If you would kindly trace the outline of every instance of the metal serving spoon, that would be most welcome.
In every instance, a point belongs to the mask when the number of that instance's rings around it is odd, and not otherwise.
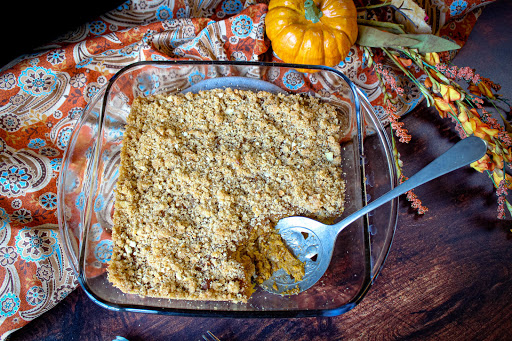
[[[482,139],[473,136],[461,140],[451,148],[406,181],[334,225],[326,225],[309,218],[297,216],[284,218],[279,221],[276,227],[286,244],[298,259],[304,262],[306,267],[305,275],[302,280],[297,282],[282,269],[278,270],[266,281],[262,283],[262,288],[269,292],[279,294],[297,293],[307,290],[317,282],[324,274],[330,263],[336,239],[340,232],[350,224],[371,211],[416,187],[477,160],[484,156],[488,147]]]

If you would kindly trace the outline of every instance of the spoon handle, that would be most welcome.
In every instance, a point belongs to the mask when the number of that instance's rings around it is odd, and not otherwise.
[[[437,158],[406,181],[367,205],[347,217],[341,221],[333,225],[332,227],[339,230],[333,230],[337,235],[343,228],[369,212],[416,187],[421,185],[427,182],[482,158],[485,154],[487,150],[487,146],[484,140],[474,136],[470,136],[460,141],[443,154]]]

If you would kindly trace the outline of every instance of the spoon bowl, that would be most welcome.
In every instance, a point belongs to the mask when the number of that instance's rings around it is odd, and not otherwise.
[[[310,218],[297,216],[284,218],[279,221],[276,228],[287,246],[297,258],[305,264],[305,276],[298,282],[282,269],[277,270],[269,279],[262,283],[263,290],[276,294],[299,293],[308,289],[320,280],[329,266],[337,237],[344,228],[371,211],[414,188],[452,171],[467,165],[483,157],[488,149],[485,141],[473,135],[460,141],[413,176],[411,178],[334,225],[327,225]]]

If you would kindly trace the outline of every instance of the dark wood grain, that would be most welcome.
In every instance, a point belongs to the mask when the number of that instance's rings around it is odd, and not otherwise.
[[[364,300],[351,311],[341,316],[328,318],[282,319],[222,319],[177,317],[115,312],[103,309],[90,301],[81,289],[77,289],[56,307],[11,336],[12,340],[111,340],[120,335],[132,340],[200,340],[203,332],[210,330],[223,340],[426,340],[512,340],[512,237],[510,220],[503,221],[496,218],[496,199],[491,183],[484,175],[465,167],[416,189],[417,194],[430,211],[424,216],[416,216],[405,202],[401,202],[397,232],[385,267]],[[451,146],[457,139],[451,123],[440,118],[434,110],[421,106],[403,120],[414,138],[409,145],[399,145],[407,174],[412,174]],[[476,56],[486,40],[486,32],[499,32],[499,27],[511,24],[500,19],[512,16],[511,4],[499,0],[490,17],[483,16],[477,26],[480,41],[470,40],[463,53]],[[507,59],[492,59],[493,65],[487,65],[485,72],[478,70],[483,76],[490,77],[505,70],[510,76],[510,54]],[[512,35],[507,35],[506,43],[512,46]]]

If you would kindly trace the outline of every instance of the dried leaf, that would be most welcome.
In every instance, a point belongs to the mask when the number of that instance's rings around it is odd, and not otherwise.
[[[397,34],[404,34],[406,33],[403,28],[403,25],[390,22],[383,22],[374,20],[358,19],[357,20],[358,25],[370,26],[372,27],[379,28],[386,31]]]
[[[432,33],[432,28],[425,22],[426,14],[424,9],[418,5],[415,1],[411,0],[392,0],[391,3],[392,3],[391,7],[395,9],[395,18],[399,24],[404,24],[404,28],[407,32],[414,33],[424,33],[428,34]]]
[[[505,200],[505,205],[506,203],[507,209],[508,209],[510,214],[512,215],[512,205],[507,201],[509,200]],[[511,231],[512,233],[512,228]]]
[[[394,34],[374,27],[363,25],[358,25],[359,31],[358,38],[359,39],[355,42],[361,46],[376,47],[409,47],[421,43],[420,41],[412,37],[408,37],[408,35],[400,34]]]
[[[415,39],[421,41],[415,45],[409,46],[407,47],[418,49],[419,53],[440,52],[458,49],[461,47],[459,45],[449,40],[436,36],[432,34],[405,34],[401,36],[403,36]]]
[[[502,111],[498,111],[503,121],[504,127],[506,131],[509,135],[512,134],[512,127],[511,123],[508,122],[505,118],[501,112]]]

